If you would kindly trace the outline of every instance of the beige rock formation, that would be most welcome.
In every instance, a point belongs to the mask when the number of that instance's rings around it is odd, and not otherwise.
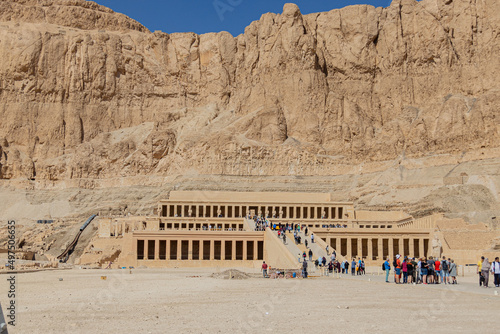
[[[500,125],[498,110],[500,106],[500,65],[499,50],[500,3],[495,0],[474,1],[470,0],[396,0],[388,7],[352,6],[323,13],[302,15],[296,5],[286,4],[282,14],[265,14],[246,28],[245,33],[235,37],[226,32],[205,34],[150,32],[137,22],[91,2],[80,0],[0,1],[0,177],[5,198],[23,188],[23,200],[37,206],[61,195],[46,195],[50,189],[61,192],[65,207],[60,216],[79,210],[71,202],[95,203],[94,210],[121,205],[122,196],[114,196],[104,204],[93,195],[79,197],[82,189],[112,189],[139,186],[149,186],[148,204],[176,185],[188,182],[201,188],[234,189],[268,176],[269,183],[260,187],[296,190],[307,187],[329,191],[374,207],[400,207],[422,213],[437,207],[451,213],[455,207],[467,212],[469,218],[498,209]],[[464,207],[459,200],[448,203],[449,197],[472,200]],[[15,203],[1,209],[5,216]],[[217,175],[216,180],[200,175]]]

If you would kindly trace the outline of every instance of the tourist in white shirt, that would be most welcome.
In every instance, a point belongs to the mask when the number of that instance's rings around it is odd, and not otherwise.
[[[491,265],[491,270],[494,275],[494,281],[495,287],[500,287],[500,266],[499,257],[496,257],[494,262]]]

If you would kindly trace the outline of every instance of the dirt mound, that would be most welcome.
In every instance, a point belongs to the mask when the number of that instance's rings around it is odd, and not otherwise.
[[[235,269],[229,269],[219,273],[214,273],[209,277],[220,279],[247,279],[252,277],[248,274],[243,272]]]

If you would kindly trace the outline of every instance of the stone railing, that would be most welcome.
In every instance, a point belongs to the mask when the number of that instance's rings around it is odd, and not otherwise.
[[[432,215],[404,222],[397,224],[397,228],[401,228],[422,229],[432,229],[436,228],[436,223],[438,220],[443,218],[444,214],[440,213],[437,213]]]

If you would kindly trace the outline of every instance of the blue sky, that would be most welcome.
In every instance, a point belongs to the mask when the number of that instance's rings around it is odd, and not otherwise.
[[[284,4],[288,2],[295,2],[304,14],[330,10],[356,4],[368,4],[378,7],[387,7],[392,0],[297,0],[293,1],[269,0],[141,0],[95,0],[100,4],[108,7],[117,12],[122,13],[138,21],[152,31],[159,30],[167,33],[178,32],[192,32],[199,33],[228,31],[234,36],[244,32],[244,28],[253,21],[259,19],[262,14],[268,12],[281,13]]]

